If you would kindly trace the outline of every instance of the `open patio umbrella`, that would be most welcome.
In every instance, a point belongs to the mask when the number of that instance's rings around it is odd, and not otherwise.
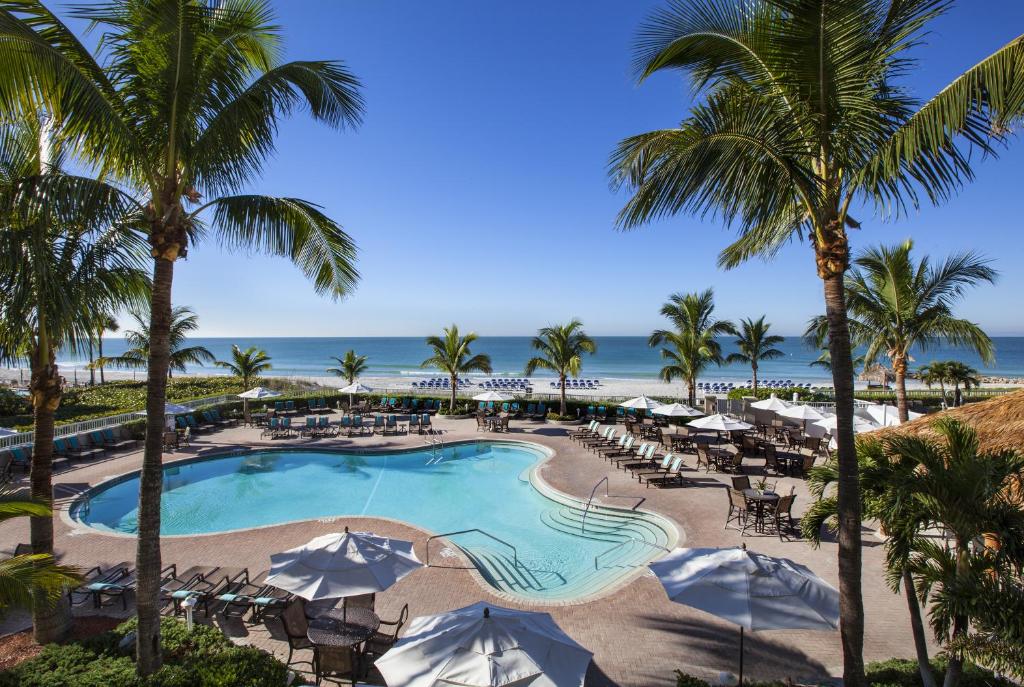
[[[649,398],[644,395],[642,395],[618,404],[622,407],[643,410],[652,410],[652,411],[662,405],[662,404],[655,400]]]
[[[514,397],[510,395],[501,393],[494,391],[485,391],[472,397],[474,400],[483,401],[511,401]]]
[[[569,687],[582,685],[593,654],[566,634],[547,613],[516,610],[493,606],[480,602],[454,611],[412,619],[404,638],[374,663],[388,685],[415,687],[470,685],[476,687],[499,687],[507,685],[528,685],[532,687]]]
[[[773,393],[769,398],[759,401],[751,403],[749,407],[762,410],[769,410],[777,413],[790,407],[790,404],[780,399]]]
[[[860,413],[868,419],[881,427],[887,427],[901,424],[899,417],[897,408],[886,404],[871,404],[866,406],[856,408],[855,412]],[[908,411],[908,419],[912,420],[923,416],[923,414]]]
[[[707,612],[738,625],[740,629],[739,685],[743,683],[743,643],[745,630],[802,629],[837,630],[839,621],[839,596],[837,591],[806,567],[789,560],[746,551],[745,545],[741,548],[677,548],[662,558],[649,564],[671,600]]]
[[[281,393],[259,386],[239,394],[238,397],[243,399],[243,415],[247,424],[250,418],[248,401],[252,399],[263,399],[281,396]]]
[[[423,565],[416,556],[411,542],[379,536],[364,532],[349,532],[347,527],[343,533],[333,533],[314,538],[306,544],[271,556],[271,570],[265,582],[309,600],[333,599],[382,591]]]
[[[781,417],[800,420],[803,422],[803,428],[806,433],[806,426],[808,421],[816,421],[824,419],[826,415],[811,406],[804,404],[795,404],[787,408],[776,413]]]
[[[374,390],[358,382],[354,382],[338,390],[341,393],[347,393],[349,396],[349,411],[350,413],[353,405],[353,394],[366,394],[370,393]]]
[[[688,426],[700,429],[713,430],[721,432],[725,431],[744,430],[751,429],[753,426],[748,423],[734,419],[722,414],[715,414],[689,422]]]
[[[0,427],[0,437],[9,436],[14,435],[19,433],[12,429]]]
[[[672,403],[660,405],[653,409],[653,414],[671,417],[697,417],[705,414],[685,404],[679,403]]]
[[[879,428],[879,425],[855,415],[853,416],[853,428],[855,433],[861,433],[873,431]],[[837,427],[837,415],[831,414],[812,423],[829,431],[835,431]]]

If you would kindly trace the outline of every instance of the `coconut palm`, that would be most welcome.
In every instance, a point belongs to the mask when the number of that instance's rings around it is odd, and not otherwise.
[[[335,368],[328,368],[327,372],[345,378],[349,385],[353,384],[356,380],[367,368],[367,363],[368,357],[364,355],[357,355],[353,348],[345,352],[344,357],[332,357],[339,365]],[[351,409],[353,405],[353,394],[349,394],[349,408]]]
[[[451,391],[449,410],[453,412],[455,408],[458,379],[461,374],[476,371],[490,374],[492,370],[490,357],[485,354],[471,354],[470,345],[479,338],[473,331],[461,337],[457,325],[453,324],[449,327],[444,329],[441,336],[428,336],[425,343],[433,349],[433,355],[421,364],[421,368],[435,368],[447,373],[450,379]]]
[[[740,321],[739,337],[735,343],[740,351],[730,354],[726,359],[727,363],[741,363],[750,365],[752,372],[752,380],[753,390],[756,394],[758,384],[758,369],[760,361],[776,359],[783,356],[783,352],[773,347],[784,342],[784,337],[776,335],[768,335],[770,324],[766,322],[763,314],[758,320],[747,318]]]
[[[51,551],[43,552],[34,549],[32,554],[26,554],[0,559],[0,615],[4,615],[10,610],[16,608],[28,608],[37,613],[58,605],[65,600],[65,590],[80,583],[81,579],[77,568],[57,564]],[[26,500],[15,497],[8,491],[0,490],[0,523],[19,517],[29,517],[33,519],[53,519],[49,501]]]
[[[948,369],[949,361],[934,361],[920,367],[918,371],[918,378],[930,389],[935,385],[939,385],[942,402],[942,406],[945,407],[946,401],[946,390],[945,386],[948,376]]]
[[[101,360],[104,356],[103,349],[103,336],[106,331],[115,332],[119,331],[120,326],[116,319],[110,313],[105,312],[97,314],[96,323],[95,338],[98,356]],[[101,384],[105,383],[105,369],[103,365],[97,365],[99,372]]]
[[[290,258],[313,282],[317,291],[339,297],[351,291],[357,278],[354,243],[341,227],[312,203],[296,198],[256,195],[247,191],[275,149],[274,141],[282,118],[305,106],[314,118],[336,128],[358,124],[362,108],[358,80],[339,62],[310,60],[281,63],[282,33],[268,0],[119,0],[75,7],[70,15],[104,31],[94,54],[39,0],[0,0],[0,100],[29,112],[48,110],[60,124],[62,135],[78,144],[78,152],[87,160],[133,187],[141,197],[153,265],[150,331],[154,345],[148,353],[147,434],[141,477],[138,544],[137,667],[144,676],[159,668],[159,550],[162,422],[170,350],[165,343],[171,328],[171,297],[174,265],[203,235],[213,233],[227,248],[245,252],[254,250]]]
[[[821,350],[818,357],[808,365],[814,367],[819,367],[830,372],[832,371],[831,358],[831,354],[826,345]],[[853,358],[853,372],[857,375],[857,370],[864,365],[864,355],[858,355]]]
[[[77,177],[60,171],[65,151],[53,142],[37,119],[0,124],[0,257],[0,360],[12,362],[28,359],[31,372],[29,384],[34,433],[29,492],[34,500],[44,503],[53,501],[52,472],[54,417],[62,399],[62,378],[55,358],[60,350],[82,351],[92,334],[92,313],[145,299],[148,283],[142,268],[146,248],[131,227],[131,210],[118,190],[88,177]],[[33,626],[37,640],[48,643],[59,638],[71,627],[67,604],[38,604],[33,609]],[[30,539],[35,554],[53,554],[53,521],[48,513],[30,519]]]
[[[528,360],[523,374],[527,377],[532,376],[537,369],[547,369],[558,375],[560,390],[560,416],[566,416],[566,381],[569,376],[575,377],[579,375],[582,367],[582,357],[584,353],[592,354],[596,353],[596,344],[585,332],[581,321],[574,318],[570,322],[560,325],[550,325],[539,330],[530,345],[540,354]]]
[[[958,406],[962,405],[961,385],[966,391],[981,386],[981,379],[977,370],[959,361],[949,361],[945,367],[945,378],[947,382],[953,384],[954,388],[954,406]]]
[[[243,389],[248,390],[252,382],[264,372],[272,368],[271,359],[264,350],[258,349],[254,346],[249,347],[243,351],[236,345],[232,345],[232,361],[215,361],[215,365],[229,370],[235,376],[241,379]],[[248,398],[243,398],[243,416],[248,419],[249,413]]]
[[[915,263],[912,255],[913,243],[909,240],[897,245],[867,248],[856,257],[853,270],[846,275],[846,300],[853,343],[865,346],[865,359],[868,366],[884,356],[889,359],[893,373],[900,421],[908,420],[906,377],[912,349],[926,350],[938,342],[969,346],[988,363],[995,359],[992,341],[975,323],[953,316],[953,306],[969,288],[983,282],[993,283],[997,274],[983,258],[972,252],[958,253],[935,265],[925,256]],[[821,316],[811,320],[806,334],[821,344],[828,336],[828,321]]]
[[[696,103],[678,127],[639,134],[621,141],[610,162],[613,184],[627,187],[632,194],[618,219],[626,229],[677,213],[717,217],[739,229],[740,238],[721,253],[720,265],[731,268],[753,256],[771,257],[794,238],[809,240],[824,289],[838,421],[836,437],[841,470],[839,555],[844,685],[864,687],[859,503],[853,430],[853,370],[843,285],[849,259],[848,228],[860,226],[850,209],[871,204],[890,216],[900,216],[922,200],[941,203],[971,177],[971,150],[992,154],[1024,112],[1024,91],[1019,86],[1024,67],[1024,37],[1014,40],[961,75],[921,107],[901,82],[915,67],[914,52],[931,21],[953,5],[942,0],[772,0],[676,0],[654,13],[641,29],[637,43],[636,63],[641,81],[661,71],[678,70],[692,78]]]
[[[660,378],[668,383],[677,378],[682,378],[686,384],[689,405],[695,405],[696,382],[700,374],[711,364],[721,365],[725,362],[717,337],[737,333],[734,325],[726,320],[715,320],[713,290],[709,288],[701,293],[672,294],[659,312],[672,323],[674,330],[656,330],[649,337],[648,344],[652,347],[663,345],[661,356],[670,363],[660,370]]]
[[[168,378],[172,377],[174,371],[185,373],[188,365],[201,365],[207,362],[216,363],[215,356],[204,346],[185,346],[189,334],[198,328],[198,316],[187,306],[173,307],[171,313],[171,324],[168,337],[169,345],[168,365],[166,373]],[[125,338],[130,348],[121,355],[98,359],[97,363],[116,367],[141,369],[147,367],[151,359],[151,339],[148,327],[151,320],[147,307],[131,312],[139,328],[126,331]]]

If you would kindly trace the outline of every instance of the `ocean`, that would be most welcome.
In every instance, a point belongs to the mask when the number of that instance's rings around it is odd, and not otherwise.
[[[367,377],[402,377],[417,378],[432,374],[418,366],[431,354],[422,337],[310,338],[204,338],[189,339],[188,345],[205,345],[218,360],[229,360],[232,343],[243,347],[254,346],[264,349],[272,359],[272,376],[323,377],[327,368],[334,366],[330,356],[342,356],[349,348],[368,357]],[[646,337],[639,336],[595,337],[597,354],[584,357],[582,378],[655,380],[663,364],[658,350],[648,347]],[[1024,377],[1024,337],[995,337],[996,363],[986,368],[976,354],[962,348],[938,346],[914,354],[913,369],[934,360],[957,359],[977,368],[983,375],[1001,377]],[[798,337],[788,337],[778,348],[785,354],[779,359],[760,362],[759,379],[789,379],[795,382],[825,382],[830,380],[829,372],[809,365],[819,355]],[[525,363],[533,354],[530,344],[532,337],[481,337],[472,347],[473,352],[489,354],[495,375],[521,376]],[[743,364],[708,369],[703,378],[743,383],[750,378],[750,369]],[[87,356],[64,353],[58,358],[65,376],[87,364]],[[123,337],[104,338],[104,354],[117,356],[127,348]],[[224,374],[224,369],[207,365],[188,368],[190,373]],[[725,354],[735,351],[732,337],[722,339]],[[546,371],[538,371],[536,376],[551,376]]]

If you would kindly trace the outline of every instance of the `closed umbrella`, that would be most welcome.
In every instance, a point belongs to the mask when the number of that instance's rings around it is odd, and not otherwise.
[[[593,654],[566,634],[547,613],[515,610],[485,604],[481,602],[454,611],[412,619],[404,638],[374,663],[388,684],[409,687],[437,687],[455,685],[469,685],[475,687],[499,687],[507,685],[528,685],[532,687],[581,687]]]
[[[410,573],[423,566],[416,556],[411,542],[383,537],[364,532],[349,532],[347,527],[343,533],[333,533],[314,538],[306,544],[271,556],[271,570],[266,580],[268,584],[293,593],[310,601],[339,598],[383,591]]]
[[[839,596],[837,591],[806,567],[789,560],[746,551],[745,545],[741,548],[678,548],[649,565],[671,600],[709,613],[740,626],[739,684],[743,682],[743,639],[745,630],[800,629],[835,630],[839,622]]]
[[[702,412],[682,403],[673,403],[656,406],[652,412],[657,415],[672,417],[697,417],[703,415]]]
[[[749,407],[762,410],[769,410],[777,413],[790,407],[790,404],[780,399],[773,393],[769,398],[751,403]]]
[[[714,430],[719,432],[736,430],[741,431],[751,429],[753,426],[748,423],[734,419],[722,414],[715,414],[689,422],[688,426],[699,429]]]

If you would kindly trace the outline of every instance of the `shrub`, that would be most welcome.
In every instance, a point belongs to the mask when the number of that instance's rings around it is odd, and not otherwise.
[[[917,660],[890,659],[886,661],[871,663],[866,667],[867,680],[875,687],[921,687],[922,683]],[[993,672],[970,663],[966,663],[957,687],[1014,687],[1014,683],[1006,678],[997,677]],[[942,684],[946,673],[947,663],[946,658],[939,657],[931,661],[932,668],[937,684]]]
[[[560,415],[556,412],[551,411],[547,415],[547,419],[554,421],[575,421],[580,418],[575,414]]]
[[[31,404],[28,397],[17,394],[14,390],[7,387],[0,387],[0,416],[14,416],[27,414],[31,414]]]

